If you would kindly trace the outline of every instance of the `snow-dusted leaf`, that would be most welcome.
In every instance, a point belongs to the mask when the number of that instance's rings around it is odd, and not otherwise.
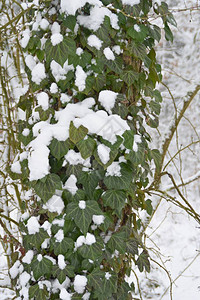
[[[79,248],[78,251],[84,258],[86,258],[90,259],[94,261],[100,257],[102,256],[102,250],[104,247],[103,241],[102,238],[98,237],[96,238],[96,242],[91,245],[84,245]]]
[[[50,64],[52,60],[53,62],[53,60],[60,64],[62,67],[63,65],[67,59],[68,56],[71,55],[73,56],[76,52],[76,45],[73,39],[69,37],[65,36],[62,42],[54,46],[52,44],[50,39],[47,40],[45,44],[46,62],[49,67]]]
[[[113,251],[113,253],[116,249],[117,250],[121,253],[125,253],[126,249],[126,233],[124,231],[118,232],[117,232],[113,234],[112,235],[110,239],[107,244],[107,247]]]
[[[46,289],[45,284],[42,290],[37,283],[36,285],[32,285],[29,289],[29,298],[30,300],[32,299],[39,300],[43,299],[44,300],[49,298],[49,294]]]
[[[69,132],[70,140],[75,144],[84,139],[84,138],[88,132],[88,129],[83,126],[82,125],[77,128],[74,125],[72,121],[70,124]]]
[[[77,146],[80,152],[82,157],[85,159],[86,159],[92,155],[95,147],[96,145],[96,144],[95,140],[90,137],[89,137],[86,139],[82,140],[77,143]]]
[[[74,247],[74,242],[72,238],[64,237],[62,241],[60,242],[58,242],[54,241],[53,244],[52,250],[54,251],[55,255],[59,255],[60,254],[65,255],[68,250],[72,250]]]
[[[67,154],[67,153],[69,149],[68,146],[69,148],[69,142],[67,141],[58,141],[58,140],[54,138],[51,143],[49,147],[52,155],[59,160],[66,154]]]
[[[50,276],[52,267],[53,265],[52,261],[44,257],[43,256],[40,262],[37,257],[36,255],[31,263],[31,267],[33,271],[34,278],[37,280],[42,276],[46,276],[45,275],[48,277]]]
[[[123,207],[124,209],[126,198],[126,194],[124,191],[116,190],[107,190],[102,196],[103,201],[105,206],[110,206],[113,210],[114,208],[115,213],[120,217],[122,212]]]
[[[45,239],[49,238],[49,236],[47,232],[42,228],[37,233],[29,235],[24,235],[23,238],[23,245],[27,250],[31,248],[35,248],[39,250],[41,246]]]
[[[61,181],[59,176],[55,174],[50,174],[39,180],[35,183],[34,181],[33,186],[37,194],[41,199],[41,200],[45,202],[49,199],[54,195],[56,189],[61,190],[62,188],[62,186]]]
[[[66,211],[66,216],[67,218],[74,219],[74,221],[78,228],[85,234],[88,232],[89,225],[91,224],[92,220],[92,216],[95,214],[102,214],[102,212],[99,207],[97,202],[95,201],[89,200],[84,203],[86,204],[84,209],[80,208],[79,203],[80,202],[73,202],[68,204]]]
[[[138,243],[136,239],[134,238],[130,238],[126,243],[126,251],[131,254],[134,255],[138,255]]]
[[[66,277],[66,276],[71,277],[75,276],[74,275],[74,267],[71,265],[65,265],[67,266],[63,269],[61,269],[57,266],[53,266],[52,275],[56,278],[57,278],[60,284],[61,284],[65,281]]]
[[[122,189],[126,190],[128,189],[133,178],[133,170],[126,165],[127,164],[122,163],[120,164],[121,168],[121,176],[107,176],[104,178],[104,182],[108,189],[116,189],[116,187],[120,187]]]

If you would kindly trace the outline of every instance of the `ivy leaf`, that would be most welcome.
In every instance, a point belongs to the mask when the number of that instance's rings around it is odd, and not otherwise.
[[[136,239],[134,238],[130,238],[126,243],[126,251],[131,254],[134,255],[138,255],[138,243]]]
[[[153,159],[157,169],[161,168],[160,167],[162,157],[160,152],[158,151],[160,150],[154,149],[152,150],[151,151],[151,155]]]
[[[113,234],[112,235],[110,239],[107,244],[107,247],[113,251],[113,253],[116,249],[117,250],[121,253],[124,254],[126,250],[126,233],[124,231],[118,232],[117,232]]]
[[[95,289],[96,290],[101,291],[102,289],[102,280],[103,282],[102,277],[104,276],[104,272],[98,268],[95,268],[92,272],[88,277],[88,283],[90,287]]]
[[[42,228],[37,233],[29,235],[24,235],[23,238],[23,244],[26,250],[30,249],[31,248],[35,248],[39,250],[41,246],[45,239],[49,238],[49,236],[47,232]]]
[[[48,68],[50,65],[51,61],[55,61],[62,66],[63,66],[69,55],[70,55],[74,56],[76,52],[76,46],[75,42],[72,38],[65,36],[64,35],[63,41],[60,43],[54,46],[52,45],[51,40],[48,39],[45,44],[46,61]]]
[[[72,238],[64,237],[62,241],[60,242],[56,242],[55,240],[52,244],[52,250],[54,251],[55,255],[57,255],[61,254],[65,255],[68,250],[72,250],[74,247],[74,242]]]
[[[53,265],[52,261],[44,257],[43,256],[41,261],[38,261],[37,257],[35,257],[31,263],[31,267],[33,271],[34,278],[37,280],[42,276],[47,276],[47,279],[50,276],[52,267]]]
[[[82,172],[80,176],[79,181],[83,186],[86,193],[90,198],[94,196],[93,195],[94,191],[98,184],[99,180],[99,178],[95,171],[90,173],[86,172]]]
[[[82,157],[85,159],[86,159],[92,155],[95,147],[96,145],[96,143],[94,139],[90,137],[87,138],[87,139],[79,141],[77,144],[77,146],[80,152]]]
[[[72,15],[68,15],[70,16],[66,16],[62,21],[63,21],[63,25],[70,29],[72,31],[74,31],[74,28],[76,24],[76,17]]]
[[[146,208],[145,208],[148,214],[151,215],[153,211],[153,208],[151,203],[153,202],[149,199],[148,198],[145,202],[146,204]]]
[[[118,278],[116,274],[113,272],[110,271],[108,272],[110,277],[107,280],[106,275],[106,273],[103,274],[105,274],[103,279],[102,290],[101,292],[104,292],[101,294],[106,295],[110,296],[113,293],[117,292],[117,282]]]
[[[67,218],[74,219],[74,221],[78,228],[85,234],[88,232],[89,225],[91,224],[92,220],[92,216],[95,214],[102,214],[102,212],[97,204],[98,203],[92,200],[89,200],[85,202],[86,206],[85,209],[81,209],[79,206],[79,202],[68,203],[66,211],[67,212],[66,215]]]
[[[122,210],[124,207],[125,206],[126,194],[124,191],[116,190],[107,190],[102,196],[103,201],[106,206],[110,206],[116,213],[118,217],[121,217]]]
[[[51,143],[49,147],[52,155],[59,160],[66,154],[67,154],[67,153],[69,149],[69,144],[67,140],[65,141],[58,141],[58,140],[54,138]]]
[[[91,259],[94,261],[100,257],[102,256],[102,249],[104,248],[104,244],[103,243],[102,238],[98,237],[96,238],[96,242],[91,245],[84,245],[79,248],[78,247],[78,251],[84,258]]]
[[[59,176],[55,174],[50,174],[48,175],[47,175],[43,178],[35,183],[32,184],[34,189],[35,189],[36,194],[40,197],[42,201],[47,202],[47,200],[51,198],[54,194],[56,189],[61,190],[62,190],[62,186],[61,181]]]
[[[44,287],[43,289],[40,288],[38,284],[34,284],[36,285],[30,286],[29,291],[29,295],[30,299],[34,299],[33,298],[36,300],[39,300],[44,299],[44,300],[49,298],[49,295],[45,286]]]
[[[124,146],[128,149],[132,150],[133,149],[134,135],[134,131],[132,130],[126,130],[123,135],[124,139]]]
[[[52,275],[56,278],[57,278],[60,284],[61,284],[65,281],[66,277],[67,276],[72,278],[73,276],[74,278],[74,267],[71,265],[65,265],[67,266],[63,269],[61,269],[57,266],[53,266]]]
[[[132,70],[127,70],[129,71],[125,71],[121,72],[120,78],[127,83],[128,86],[131,86],[134,82],[138,80],[138,76],[139,76],[137,72],[136,74],[136,72]]]
[[[117,292],[117,300],[127,300],[132,299],[132,296],[128,293],[131,292],[131,288],[127,282],[123,282],[120,286]]]
[[[69,131],[69,136],[71,141],[75,144],[84,139],[84,138],[88,132],[88,129],[86,128],[82,125],[77,128],[74,125],[72,121],[71,120]]]
[[[148,30],[147,26],[146,26],[143,24],[135,24],[135,25],[128,28],[127,33],[132,39],[136,41],[141,42],[145,39],[148,34]],[[137,29],[136,31],[136,27],[137,25]]]
[[[139,271],[142,272],[143,272],[144,268],[149,274],[150,270],[150,267],[149,256],[146,250],[143,250],[143,251],[138,258],[136,262],[136,265],[138,265]]]
[[[132,183],[133,175],[133,171],[129,166],[124,163],[122,163],[120,164],[121,168],[121,176],[107,176],[104,178],[104,182],[108,189],[116,189],[116,187],[120,187],[122,189],[126,190],[129,188],[131,181]]]
[[[165,33],[165,37],[167,41],[169,41],[173,42],[173,34],[170,28],[166,22],[164,28]]]
[[[147,51],[145,45],[141,43],[137,43],[133,41],[131,41],[130,44],[127,45],[127,49],[129,53],[129,55],[133,56],[142,60],[146,57],[147,53]]]

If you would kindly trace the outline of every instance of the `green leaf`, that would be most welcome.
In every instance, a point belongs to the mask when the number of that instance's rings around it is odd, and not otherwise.
[[[131,254],[134,255],[138,255],[138,243],[136,239],[134,238],[130,238],[126,243],[126,251]]]
[[[149,215],[151,215],[153,211],[153,208],[151,203],[153,202],[149,199],[145,201],[146,205],[146,210]]]
[[[135,24],[135,25],[128,28],[127,33],[132,39],[136,41],[141,42],[145,39],[148,34],[148,29],[145,25],[141,24]],[[137,26],[139,31],[138,32],[135,28],[135,26]]]
[[[104,182],[108,189],[116,189],[116,187],[120,188],[121,189],[127,190],[128,189],[133,178],[133,171],[128,165],[124,163],[120,163],[121,169],[121,176],[107,176],[104,178]]]
[[[52,275],[56,278],[57,278],[60,284],[62,284],[65,280],[67,275],[69,277],[74,277],[74,267],[71,265],[65,265],[67,266],[63,269],[61,269],[57,266],[53,266]]]
[[[34,278],[37,280],[42,276],[46,277],[45,276],[45,275],[48,276],[47,278],[50,276],[52,267],[53,265],[52,261],[44,257],[43,256],[41,261],[38,261],[37,257],[35,257],[31,263],[31,267],[33,271]]]
[[[69,55],[70,55],[74,56],[76,52],[76,46],[75,41],[71,38],[67,36],[64,36],[63,41],[60,43],[54,46],[52,44],[50,39],[47,40],[45,44],[46,61],[48,68],[50,65],[51,61],[55,61],[62,66],[63,66]]]
[[[127,70],[129,71],[124,71],[122,72],[121,70],[121,74],[120,77],[123,81],[127,83],[128,86],[131,86],[134,82],[138,80],[138,78],[139,74],[132,70]]]
[[[83,186],[85,191],[89,198],[92,198],[93,196],[94,191],[97,186],[99,181],[99,177],[97,173],[94,171],[90,173],[86,172],[82,172],[80,176],[79,181]]]
[[[129,55],[133,56],[142,60],[146,57],[147,53],[147,51],[145,45],[141,43],[136,43],[133,41],[132,41],[127,45],[127,49],[129,53]]]
[[[117,300],[127,300],[132,299],[132,296],[128,293],[131,292],[131,288],[127,282],[123,282],[120,286],[117,292]]]
[[[52,245],[54,246],[52,247],[55,254],[56,255],[62,254],[65,255],[68,250],[72,250],[74,247],[74,242],[72,238],[63,237],[65,238],[60,242],[58,242],[54,241]]]
[[[94,139],[90,137],[89,137],[86,139],[82,140],[77,143],[77,146],[80,152],[82,157],[85,159],[86,159],[92,155],[95,147],[96,145],[96,143]]]
[[[152,112],[158,115],[160,114],[161,107],[160,103],[159,103],[155,101],[150,101],[149,106],[150,107]]]
[[[30,299],[41,300],[41,299],[46,300],[44,299],[49,299],[49,294],[46,289],[45,284],[43,289],[40,288],[38,284],[34,284],[36,285],[30,286],[29,291],[29,295]]]
[[[109,206],[114,210],[118,217],[121,217],[122,209],[124,208],[126,199],[126,194],[124,191],[116,190],[107,190],[102,196],[103,201],[105,206]]]
[[[68,28],[72,31],[73,31],[76,24],[76,17],[72,15],[69,15],[68,17],[67,15],[63,21],[63,25]]]
[[[72,219],[74,219],[74,221],[78,228],[85,234],[88,232],[89,225],[91,224],[92,220],[92,216],[95,214],[103,214],[98,205],[98,203],[92,200],[89,200],[85,202],[86,206],[85,209],[81,209],[79,206],[79,202],[77,202],[69,203],[67,206],[66,213],[66,217]]]
[[[104,246],[102,238],[98,237],[96,237],[96,242],[91,245],[84,245],[79,248],[78,247],[78,252],[85,258],[92,259],[94,261],[103,255],[102,254],[102,253]]]
[[[149,28],[150,35],[156,40],[159,42],[161,38],[161,30],[158,26],[154,25],[150,25]]]
[[[102,279],[105,273],[101,270],[99,268],[95,268],[92,272],[88,277],[88,283],[90,287],[95,289],[96,290],[101,291],[102,289],[102,281],[103,281]]]
[[[132,150],[133,148],[134,137],[134,133],[133,130],[126,130],[122,136],[124,137],[124,146],[128,149]]]
[[[158,151],[160,150],[154,149],[152,150],[151,151],[151,155],[153,159],[157,169],[161,168],[160,167],[161,162],[162,158],[161,153]]]
[[[126,251],[126,233],[124,231],[118,232],[117,232],[113,234],[112,235],[110,239],[107,244],[107,247],[111,249],[112,252],[113,250],[113,253],[116,249],[117,250],[121,253],[124,254]]]
[[[165,33],[165,37],[167,41],[169,41],[173,42],[173,34],[170,28],[166,22],[164,28]]]
[[[105,273],[104,277],[103,276],[102,289],[101,291],[103,295],[111,296],[113,294],[111,293],[116,293],[117,291],[117,282],[118,278],[116,274],[113,272],[109,271],[109,273],[108,271],[110,277],[108,280],[105,276],[107,275],[109,275]]]
[[[69,131],[69,136],[71,141],[75,144],[84,139],[84,138],[87,134],[88,133],[88,129],[86,128],[82,125],[77,128],[74,125],[72,121],[71,120]]]
[[[32,185],[35,190],[35,191],[42,201],[46,202],[49,199],[54,195],[56,189],[61,190],[62,190],[62,186],[61,181],[59,176],[55,174],[50,174],[48,175],[47,175],[43,178],[35,183],[36,182],[32,183]]]
[[[149,274],[150,270],[150,267],[149,256],[146,250],[143,250],[143,251],[138,258],[136,262],[136,265],[138,265],[139,271],[142,272],[143,272],[144,268]]]
[[[65,141],[58,141],[58,140],[54,138],[51,142],[51,144],[49,146],[50,150],[52,155],[59,160],[66,154],[67,154],[67,153],[69,149],[69,144],[67,140]]]
[[[35,248],[39,250],[41,246],[45,239],[49,238],[49,236],[47,232],[42,228],[37,233],[29,235],[24,235],[23,238],[23,244],[26,250],[28,250],[30,248]]]

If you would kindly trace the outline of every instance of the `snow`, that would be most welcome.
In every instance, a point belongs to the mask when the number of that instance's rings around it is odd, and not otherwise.
[[[84,52],[82,48],[78,47],[76,50],[76,54],[79,56],[81,56],[83,52]]]
[[[89,300],[90,298],[90,294],[91,293],[87,292],[83,295],[82,300]]]
[[[57,243],[58,241],[59,243],[63,241],[62,240],[64,239],[64,233],[62,229],[58,230],[58,231],[54,237],[55,237]]]
[[[48,174],[49,174],[49,168],[50,170],[48,155],[49,157],[50,150],[45,146],[41,144],[37,144],[35,148],[33,147],[34,151],[31,151],[28,156],[28,166],[30,171],[30,175],[29,177],[30,181],[37,180],[44,177]],[[33,146],[33,143],[31,143],[32,145]]]
[[[18,161],[14,162],[11,166],[11,171],[14,173],[21,174],[22,173],[21,168],[20,162]]]
[[[69,15],[75,15],[76,11],[81,8],[88,2],[89,4],[98,5],[102,5],[100,1],[98,0],[75,0],[71,1],[61,0],[61,12],[65,12],[66,13]]]
[[[25,128],[22,132],[23,137],[24,136],[28,136],[30,132],[31,131],[27,128]]]
[[[37,255],[37,259],[40,263],[41,262],[43,257],[41,256],[43,255],[39,254]]]
[[[64,104],[69,102],[71,99],[71,97],[63,93],[61,93],[60,101]]]
[[[136,24],[134,25],[134,29],[136,32],[140,32],[141,31],[140,27]]]
[[[60,292],[60,296],[59,294],[61,300],[71,300],[72,294],[68,293],[68,291],[64,288],[62,288]]]
[[[110,159],[110,151],[111,149],[103,144],[99,144],[101,145],[98,145],[97,149],[98,155],[101,160],[104,163],[102,164],[106,164]]]
[[[59,33],[56,33],[52,35],[51,38],[51,42],[53,46],[55,46],[59,44],[63,41],[63,35]]]
[[[132,5],[130,6],[135,5],[140,3],[140,0],[122,0],[122,4],[125,5]]]
[[[22,258],[22,262],[25,263],[30,264],[32,260],[34,255],[34,251],[32,250],[28,250],[24,257]]]
[[[78,65],[76,68],[75,77],[76,75],[75,84],[78,88],[79,91],[83,91],[85,89],[86,85],[86,81],[87,75],[81,66]]]
[[[25,29],[27,30],[23,31],[22,36],[23,34],[23,37],[20,41],[21,46],[23,47],[21,48],[26,48],[30,39],[31,33],[30,35],[30,30],[29,29]]]
[[[58,22],[54,22],[51,28],[52,35],[53,34],[60,33],[61,28]]]
[[[25,58],[25,63],[30,70],[32,71],[35,66],[36,66],[36,62],[33,56],[29,54],[29,56],[28,54]]]
[[[72,174],[67,180],[64,185],[63,188],[69,190],[67,191],[71,192],[72,195],[75,195],[77,190],[78,190],[77,186],[76,185],[77,180],[76,176]]]
[[[40,84],[42,80],[46,78],[45,69],[44,64],[40,63],[38,63],[32,70],[31,75],[32,73],[32,81],[36,83],[38,85]]]
[[[109,280],[111,276],[112,275],[108,272],[105,273],[105,277],[108,281]]]
[[[84,235],[78,237],[75,243],[75,250],[85,244],[86,245],[91,245],[95,243],[96,241],[96,239],[94,235],[90,233],[87,233],[85,238],[85,236],[82,236]]]
[[[114,61],[115,60],[115,56],[112,50],[108,47],[106,47],[103,51],[104,54],[107,59],[110,60]]]
[[[93,215],[92,219],[94,223],[94,224],[99,225],[100,225],[105,222],[104,221],[105,217],[102,215]]]
[[[58,91],[58,87],[56,83],[52,83],[50,87],[50,91],[52,94],[56,94]]]
[[[96,239],[94,235],[92,234],[88,233],[86,234],[85,243],[87,245],[91,245],[95,243],[96,243]]]
[[[39,222],[38,221],[38,217],[33,216],[31,217],[30,218],[27,223],[27,227],[29,235],[30,234],[34,234],[38,232],[39,232],[40,226]]]
[[[90,15],[88,16],[78,16],[77,19],[80,25],[81,25],[88,28],[89,29],[95,31],[97,31],[103,22],[105,17],[106,16],[110,17],[111,25],[114,29],[119,29],[118,20],[118,19],[117,15],[113,13],[107,8],[106,7],[94,6],[94,7],[90,9]]]
[[[93,34],[94,35],[90,35],[87,40],[88,45],[92,47],[94,47],[98,50],[100,50],[101,47],[103,42],[95,35]]]
[[[44,30],[47,30],[49,26],[49,24],[48,20],[44,19],[42,19],[39,24],[40,28]]]
[[[134,136],[133,151],[137,152],[138,150],[138,145],[136,144],[141,143],[141,136],[137,135],[134,135]]]
[[[78,294],[82,294],[84,291],[87,284],[87,280],[86,276],[82,275],[76,275],[74,281],[74,289]]]
[[[114,162],[109,166],[108,167],[106,171],[106,176],[116,176],[120,177],[121,175],[121,168],[119,162]]]
[[[59,64],[53,60],[50,65],[50,66],[52,72],[52,76],[53,75],[56,81],[57,82],[61,80],[63,80],[67,77],[65,76],[71,69],[73,72],[74,68],[73,65],[68,65],[68,60],[64,63],[63,67]]]
[[[60,254],[58,256],[58,265],[61,270],[65,269],[66,265],[64,256]]]
[[[116,45],[112,47],[112,50],[118,55],[120,55],[121,51],[121,49],[119,45]]]
[[[42,107],[43,110],[47,110],[49,107],[49,97],[47,93],[45,92],[41,92],[37,94],[37,97],[38,105]]]
[[[99,97],[98,100],[101,104],[106,110],[107,112],[111,114],[113,112],[111,111],[115,104],[115,102],[117,98],[118,93],[116,93],[112,91],[106,90],[104,90],[99,93]]]
[[[79,208],[83,210],[86,208],[86,202],[84,200],[80,200],[82,201],[79,201]]]
[[[43,208],[47,209],[51,212],[58,212],[56,213],[61,214],[64,208],[64,203],[61,197],[56,195],[53,195],[43,206]]]
[[[23,267],[19,260],[18,259],[10,269],[9,272],[12,279],[16,278],[18,274],[22,272],[23,271]]]
[[[84,164],[84,160],[79,152],[76,152],[73,150],[71,148],[65,156],[65,160],[68,162],[69,162],[70,165],[73,165]]]

